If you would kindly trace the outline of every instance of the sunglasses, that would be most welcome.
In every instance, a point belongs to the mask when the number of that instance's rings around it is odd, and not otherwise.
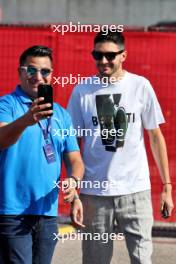
[[[117,57],[116,56],[124,52],[124,50],[121,50],[117,52],[104,52],[104,53],[102,52],[93,50],[92,53],[93,58],[96,60],[102,60],[103,56],[104,57],[109,61],[113,60]]]
[[[21,66],[20,68],[25,70],[29,78],[35,76],[37,72],[41,72],[39,73],[43,76],[41,77],[46,77],[51,74],[51,73],[53,70],[48,68],[44,68],[38,69],[32,66]]]

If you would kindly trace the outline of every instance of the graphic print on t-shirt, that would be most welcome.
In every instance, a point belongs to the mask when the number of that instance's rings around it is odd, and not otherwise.
[[[105,150],[108,151],[115,152],[117,148],[123,147],[124,145],[126,132],[128,127],[128,122],[126,112],[124,108],[119,106],[119,103],[121,98],[121,94],[106,94],[104,95],[96,95],[96,104],[98,119],[100,126],[101,133],[100,133],[103,146],[104,144],[105,146]]]

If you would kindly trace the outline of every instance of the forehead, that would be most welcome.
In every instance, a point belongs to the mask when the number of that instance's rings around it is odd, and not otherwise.
[[[40,57],[28,56],[26,59],[25,65],[27,66],[30,65],[37,67],[52,67],[52,64],[50,58],[48,56],[44,57]]]
[[[119,46],[113,42],[109,41],[105,42],[96,43],[94,49],[95,47],[95,50],[104,52],[108,52],[112,51],[115,52],[120,50]]]

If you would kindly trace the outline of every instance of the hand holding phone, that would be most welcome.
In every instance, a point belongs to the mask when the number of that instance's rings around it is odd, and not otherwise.
[[[163,218],[168,218],[169,217],[169,213],[166,205],[165,203],[161,212]]]

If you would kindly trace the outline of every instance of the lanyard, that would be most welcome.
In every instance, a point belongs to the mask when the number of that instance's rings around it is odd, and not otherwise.
[[[51,128],[51,118],[50,118],[46,121],[48,121],[47,124],[48,122],[47,127],[44,126],[40,120],[38,123],[39,125],[42,130],[43,135],[46,142],[48,139],[48,135],[50,134]]]
[[[43,137],[44,135],[44,140],[47,141],[48,139],[48,137],[51,131],[51,118],[50,118],[48,119],[47,120],[47,125],[46,129],[45,127],[40,120],[39,122],[38,120],[38,123],[41,129],[42,129]],[[32,104],[33,103],[28,103],[27,105],[29,108]]]

